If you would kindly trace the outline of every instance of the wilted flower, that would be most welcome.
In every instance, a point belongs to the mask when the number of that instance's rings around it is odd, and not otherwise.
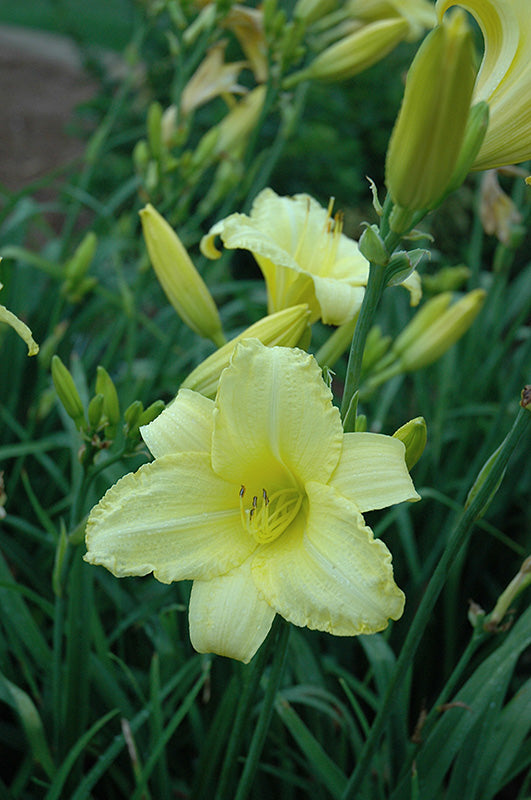
[[[531,64],[529,58],[531,46],[531,8],[528,0],[468,0],[457,4],[471,13],[477,21],[483,33],[485,49],[474,92],[474,102],[487,101],[490,113],[488,130],[478,155],[473,164],[473,169],[484,169],[523,162],[531,158]],[[437,0],[436,10],[440,20],[446,10],[457,3],[452,0]]]
[[[483,227],[487,234],[494,234],[504,245],[509,246],[515,226],[519,226],[522,220],[522,216],[513,200],[502,189],[498,180],[498,174],[496,170],[488,170],[482,178],[480,192],[480,216]]]
[[[217,258],[220,254],[214,243],[216,236],[220,236],[227,249],[245,249],[252,252],[263,274],[267,285],[269,313],[305,302],[310,308],[312,322],[320,318],[326,324],[341,325],[354,317],[361,305],[368,276],[369,264],[359,251],[357,243],[342,233],[342,218],[339,213],[332,217],[332,204],[325,210],[310,195],[298,194],[293,197],[281,197],[268,187],[256,197],[249,216],[236,213],[215,224],[201,242],[202,252],[210,258]]]
[[[181,95],[180,104],[181,113],[185,115],[217,96],[224,93],[233,94],[245,94],[247,89],[237,83],[238,76],[241,70],[245,65],[243,61],[224,64],[224,53],[228,41],[224,40],[218,42],[210,48],[206,56],[188,82]]]
[[[239,343],[230,365],[222,374],[215,402],[189,390],[181,390],[173,404],[141,432],[156,459],[114,485],[90,514],[86,535],[88,563],[103,565],[117,576],[153,574],[161,582],[193,579],[189,616],[192,645],[200,652],[214,652],[248,662],[266,637],[276,612],[294,624],[345,636],[376,632],[401,615],[405,598],[394,582],[390,554],[383,541],[375,540],[361,513],[418,497],[404,463],[404,445],[396,438],[370,433],[343,433],[339,415],[315,359],[298,349],[269,348],[252,339]]]
[[[264,29],[263,9],[257,8],[250,8],[237,3],[232,5],[228,14],[223,21],[223,26],[233,31],[237,38],[250,64],[257,82],[266,82],[268,70],[267,53],[267,46]]]
[[[0,305],[0,323],[5,323],[12,327],[16,332],[24,341],[28,348],[28,355],[32,356],[37,354],[39,350],[39,346],[34,340],[30,328],[23,322],[12,312],[8,310],[5,306]],[[0,282],[0,291],[3,285]]]

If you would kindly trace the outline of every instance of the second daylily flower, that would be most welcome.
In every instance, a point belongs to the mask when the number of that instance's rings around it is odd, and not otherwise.
[[[342,233],[342,218],[339,213],[332,217],[331,203],[327,210],[309,195],[299,194],[292,197],[281,197],[268,187],[255,198],[250,215],[235,213],[215,224],[201,242],[202,253],[211,258],[218,258],[220,253],[215,246],[215,238],[219,235],[227,249],[245,249],[251,251],[263,273],[267,285],[269,313],[305,302],[311,310],[311,322],[321,319],[325,324],[342,325],[353,318],[361,306],[368,277],[369,264],[359,251],[357,243]],[[414,295],[419,277],[415,275],[406,282]]]
[[[252,338],[238,344],[230,366],[222,373],[215,402],[190,390],[181,390],[175,401],[141,432],[156,460],[119,480],[92,511],[87,526],[87,562],[102,565],[117,576],[153,574],[161,582],[193,579],[189,616],[192,645],[200,652],[213,652],[248,662],[263,642],[277,613],[294,624],[345,636],[377,632],[402,615],[404,595],[394,582],[390,552],[365,524],[362,512],[418,498],[406,468],[403,443],[396,438],[372,433],[343,433],[338,410],[314,358],[295,348],[267,347]]]

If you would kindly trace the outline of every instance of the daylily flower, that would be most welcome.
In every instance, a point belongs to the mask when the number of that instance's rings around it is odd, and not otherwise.
[[[214,243],[216,236],[220,236],[227,249],[245,249],[251,251],[264,275],[267,288],[269,313],[305,302],[311,311],[310,323],[320,318],[325,324],[341,325],[354,318],[361,305],[368,276],[369,264],[359,251],[357,243],[342,233],[342,218],[339,213],[332,217],[332,202],[326,210],[307,194],[298,194],[293,197],[281,197],[268,187],[255,198],[250,215],[235,213],[215,224],[201,242],[201,250],[209,259],[221,256]],[[413,295],[416,288],[416,274],[406,282]]]
[[[189,613],[191,642],[198,652],[213,652],[248,662],[264,640],[277,613],[294,624],[345,636],[377,632],[402,615],[404,595],[394,582],[390,552],[365,524],[362,512],[418,498],[404,463],[404,444],[394,437],[368,433],[344,433],[330,392],[313,357],[295,348],[267,347],[252,338],[239,343],[230,365],[222,374],[215,402],[190,390],[181,390],[175,401],[141,432],[155,460],[118,481],[91,512],[87,526],[87,562],[104,566],[117,576],[153,574],[161,582],[193,579]]]
[[[531,46],[531,8],[528,0],[466,0],[458,3],[475,17],[483,33],[485,47],[483,59],[475,86],[473,102],[486,101],[489,106],[489,127],[473,168],[484,169],[523,162],[531,158],[531,64],[529,58]],[[441,19],[447,9],[456,4],[453,0],[439,0],[436,4],[437,16]]]

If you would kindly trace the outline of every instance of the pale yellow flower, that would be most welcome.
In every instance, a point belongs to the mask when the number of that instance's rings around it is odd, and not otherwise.
[[[529,57],[531,49],[531,6],[528,0],[469,0],[457,3],[471,13],[477,21],[482,31],[485,45],[484,55],[474,91],[474,102],[485,101],[489,104],[489,127],[478,155],[473,165],[474,169],[484,169],[523,162],[531,158],[531,63]],[[456,4],[453,0],[437,0],[436,10],[440,20],[448,8]]]
[[[360,253],[356,242],[343,234],[341,214],[332,217],[331,203],[327,211],[307,194],[298,194],[293,197],[281,197],[268,187],[256,197],[249,216],[236,213],[215,224],[201,242],[202,253],[211,258],[218,258],[220,253],[215,246],[215,238],[219,235],[227,249],[245,249],[251,251],[264,275],[267,288],[269,313],[305,302],[311,310],[311,322],[321,318],[325,324],[341,325],[353,318],[360,308],[368,275],[369,263]],[[414,292],[416,284],[414,279],[407,282]]]
[[[153,574],[162,583],[193,579],[189,614],[191,641],[198,652],[213,652],[248,662],[264,640],[277,613],[294,624],[345,636],[377,632],[402,615],[404,596],[393,580],[390,552],[365,524],[362,512],[418,498],[404,463],[404,444],[394,437],[368,433],[343,433],[340,417],[314,357],[294,348],[266,347],[251,338],[239,344],[229,367],[222,373],[215,402],[190,390],[181,390],[176,399],[156,420],[142,429],[143,438],[156,459],[122,478],[91,512],[86,529],[87,562],[104,566],[117,576]]]
[[[19,336],[24,340],[28,348],[28,355],[32,356],[37,354],[39,350],[39,346],[34,340],[30,328],[23,322],[12,312],[2,305],[0,305],[0,323],[3,323],[7,324],[14,329]],[[0,282],[0,291],[3,285]]]
[[[223,40],[212,46],[205,57],[186,85],[181,95],[180,104],[180,109],[183,115],[187,115],[193,110],[221,94],[245,94],[248,90],[237,82],[240,71],[247,63],[242,61],[224,64],[224,55],[227,41]]]

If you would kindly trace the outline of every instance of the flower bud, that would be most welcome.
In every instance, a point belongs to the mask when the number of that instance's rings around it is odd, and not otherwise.
[[[428,34],[417,52],[409,71],[402,105],[391,137],[386,160],[386,183],[394,203],[410,211],[424,211],[434,207],[443,195],[456,166],[464,139],[476,74],[474,45],[471,32],[463,12],[457,10],[449,20],[445,20]]]
[[[214,155],[233,155],[246,145],[250,135],[259,121],[266,95],[266,87],[262,85],[257,87],[239,101],[229,113],[215,128],[218,134],[214,146]]]
[[[159,416],[160,413],[164,410],[165,406],[164,401],[160,400],[156,400],[147,407],[142,413],[139,418],[138,422],[139,426],[143,426],[147,425]]]
[[[483,305],[486,294],[484,290],[478,289],[467,294],[457,302],[449,307],[429,323],[418,336],[413,336],[408,325],[403,333],[395,342],[392,349],[394,353],[398,358],[402,371],[414,371],[429,365],[438,359],[466,332],[481,309]],[[446,300],[445,295],[439,295],[428,302],[419,314],[426,312],[424,322],[427,318],[426,306],[432,305],[428,312],[433,313],[436,302],[444,307]],[[414,319],[411,325],[415,323]]]
[[[494,464],[503,445],[503,442],[491,455],[484,464],[477,476],[467,496],[465,503],[464,508],[467,509],[478,493],[485,482]],[[500,477],[486,501],[477,514],[476,519],[480,518],[484,515],[491,503],[505,475],[505,468]]]
[[[335,8],[337,0],[297,0],[293,13],[295,19],[304,21],[307,26],[324,16]]]
[[[162,216],[149,203],[140,213],[144,236],[153,268],[167,297],[183,321],[193,330],[200,335],[210,338],[219,346],[225,342],[217,309],[208,289],[192,262],[179,238]]]
[[[52,359],[51,366],[52,379],[58,396],[66,412],[74,421],[77,427],[84,427],[85,422],[83,405],[79,394],[71,374],[58,355],[54,355]]]
[[[368,261],[384,267],[389,261],[389,254],[383,240],[380,235],[379,230],[377,225],[370,225],[365,228],[359,240],[358,245],[359,249],[362,254]]]
[[[427,429],[425,421],[423,417],[418,417],[411,420],[402,426],[392,435],[404,443],[406,449],[405,458],[407,469],[410,470],[418,461],[422,455],[427,441]]]
[[[111,437],[115,435],[117,426],[120,420],[120,412],[119,401],[116,389],[110,376],[106,370],[101,365],[97,367],[96,388],[96,393],[103,395],[104,401],[103,410],[108,422],[109,434]]]
[[[523,562],[517,574],[511,581],[498,599],[494,609],[489,616],[485,626],[489,630],[496,630],[518,595],[531,584],[531,557],[527,557]]]
[[[90,400],[87,411],[87,416],[89,425],[92,430],[97,430],[101,424],[104,406],[104,398],[103,394],[97,394]]]
[[[307,305],[293,306],[262,318],[215,352],[194,369],[182,384],[180,388],[187,388],[199,392],[208,397],[214,397],[216,393],[220,375],[223,369],[227,367],[237,343],[242,339],[251,338],[259,339],[263,344],[271,347],[277,345],[288,347],[296,346],[308,325],[310,313]]]
[[[406,37],[409,31],[409,25],[405,19],[397,18],[379,20],[366,25],[344,37],[321,52],[308,67],[288,77],[284,82],[284,88],[290,88],[303,80],[339,81],[349,78],[363,71],[382,59],[401,41]]]

